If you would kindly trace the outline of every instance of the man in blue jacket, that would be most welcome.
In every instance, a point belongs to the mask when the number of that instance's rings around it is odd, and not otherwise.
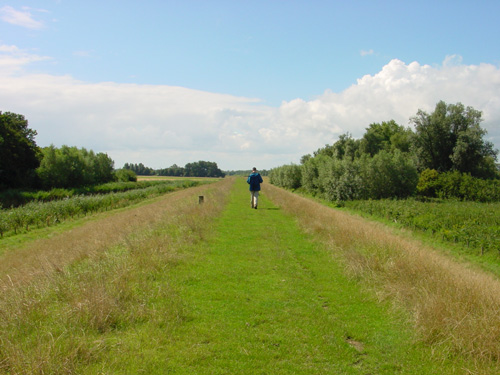
[[[264,182],[261,176],[257,171],[255,167],[252,169],[252,173],[248,176],[247,182],[250,186],[249,185],[249,189],[251,193],[251,207],[257,209],[258,201],[258,197],[260,189],[260,184]]]

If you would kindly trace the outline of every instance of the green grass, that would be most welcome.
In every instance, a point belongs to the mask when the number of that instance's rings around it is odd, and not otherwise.
[[[297,227],[293,219],[284,215],[262,196],[259,210],[250,210],[245,188],[239,185],[218,224],[215,238],[190,262],[178,268],[175,275],[176,283],[182,286],[180,294],[190,318],[175,331],[169,351],[170,359],[166,361],[167,369],[173,373],[224,374],[263,374],[388,373],[422,373],[425,351],[413,344],[412,335],[402,322],[347,278],[324,249],[302,233]],[[427,362],[429,371],[435,365]]]
[[[47,281],[51,287],[44,290],[40,284],[22,293],[20,305],[24,319],[6,319],[1,323],[2,343],[12,344],[0,350],[20,357],[26,374],[42,365],[46,373],[113,374],[447,374],[462,373],[460,359],[436,361],[441,355],[419,343],[411,326],[404,315],[393,310],[388,303],[382,303],[353,279],[348,278],[338,262],[322,245],[299,229],[294,218],[285,214],[261,194],[258,211],[250,209],[249,195],[243,179],[237,179],[224,210],[218,213],[223,203],[219,201],[214,209],[192,206],[175,213],[161,226],[128,239],[127,243],[114,248],[94,259],[90,258],[67,268]],[[14,369],[0,367],[6,373],[16,373]],[[216,197],[206,196],[207,207]]]
[[[250,210],[246,188],[240,180],[233,191],[227,208],[218,220],[209,241],[198,243],[187,251],[190,255],[166,274],[157,275],[157,287],[168,284],[174,291],[178,319],[173,323],[167,320],[160,323],[161,329],[155,324],[146,322],[119,336],[121,350],[113,366],[117,373],[136,372],[180,374],[392,374],[398,373],[411,374],[434,373],[452,373],[453,364],[444,365],[433,363],[430,351],[417,344],[409,326],[386,305],[381,305],[354,282],[345,277],[343,271],[321,246],[300,231],[293,218],[284,215],[262,195],[259,210]],[[158,309],[171,310],[170,302],[159,299],[154,301]]]

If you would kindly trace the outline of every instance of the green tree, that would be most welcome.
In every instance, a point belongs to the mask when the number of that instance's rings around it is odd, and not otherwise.
[[[218,167],[216,163],[212,162],[202,161],[195,162],[186,164],[184,168],[184,172],[185,176],[192,177],[224,177],[225,175]]]
[[[495,173],[492,167],[497,157],[497,153],[490,142],[484,141],[485,130],[480,127],[482,113],[471,107],[465,107],[460,103],[448,105],[442,101],[437,104],[433,113],[429,114],[419,109],[416,116],[409,119],[415,126],[415,134],[413,138],[414,149],[417,156],[420,170],[429,169],[434,169],[440,172],[455,170],[465,173],[470,173],[474,176],[489,177],[494,177]]]
[[[150,176],[155,175],[155,171],[151,168],[147,167],[142,163],[137,164],[133,164],[125,163],[123,169],[126,169],[131,170],[138,175],[146,176]]]
[[[22,187],[27,187],[35,183],[36,176],[35,171],[40,163],[40,150],[35,141],[36,131],[28,128],[28,122],[23,115],[8,112],[0,113],[0,189]]]
[[[332,145],[333,151],[333,156],[340,160],[346,158],[352,161],[357,156],[359,151],[360,141],[353,138],[350,133],[339,135],[339,139]]]
[[[367,198],[377,199],[394,197],[405,198],[414,194],[415,192],[419,177],[417,170],[411,158],[408,158],[406,154],[398,150],[391,153],[387,151],[383,150],[372,158],[363,163],[365,171],[364,176],[365,182],[368,187],[368,194]]]
[[[39,167],[37,173],[45,188],[68,188],[85,186],[109,182],[114,180],[115,176],[113,172],[114,161],[107,155],[102,153],[95,154],[93,151],[89,151],[84,148],[80,149],[76,147],[63,146],[59,149],[52,145],[43,149],[43,158]]]
[[[398,125],[393,119],[387,122],[377,123],[372,123],[366,130],[366,132],[360,142],[360,152],[369,154],[371,157],[383,150],[390,151],[399,150],[403,152],[409,152],[411,142],[410,140],[412,132],[411,129]]]

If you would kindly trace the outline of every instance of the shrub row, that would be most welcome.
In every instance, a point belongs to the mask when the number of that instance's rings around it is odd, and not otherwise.
[[[500,203],[490,203],[447,201],[421,202],[415,199],[397,200],[375,200],[353,201],[344,203],[347,208],[367,213],[373,216],[383,218],[400,224],[414,230],[428,231],[438,238],[450,242],[460,243],[470,248],[476,249],[481,252],[491,250],[500,250],[498,246],[500,242]]]
[[[347,158],[339,159],[324,155],[319,155],[304,161],[301,166],[293,165],[286,165],[270,170],[270,182],[275,185],[289,189],[296,189],[300,187],[308,193],[332,201],[338,202],[356,199],[377,199],[393,197],[403,198],[410,196],[414,193],[418,180],[417,170],[412,160],[405,154],[397,150],[393,153],[382,151],[373,157],[366,155],[353,159]]]
[[[417,187],[417,191],[420,196],[428,197],[451,198],[457,198],[461,200],[484,202],[495,202],[500,201],[500,180],[485,180],[472,177],[470,174],[461,173],[457,171],[441,173],[431,169],[426,169],[421,174]]]
[[[200,184],[196,181],[185,181],[180,181],[158,184],[140,189],[128,190],[130,191],[93,195],[77,195],[61,200],[55,200],[47,202],[33,201],[23,206],[15,208],[0,210],[0,236],[3,237],[4,233],[11,231],[17,232],[22,229],[29,230],[32,226],[41,227],[50,226],[63,221],[66,219],[127,206],[144,199],[156,196],[181,188],[191,187]]]
[[[172,181],[140,181],[138,182],[113,182],[92,186],[69,189],[56,188],[46,191],[25,191],[17,189],[10,189],[0,193],[0,204],[4,207],[15,207],[26,204],[30,202],[46,202],[65,199],[81,195],[107,194],[145,188],[162,184],[172,184]]]

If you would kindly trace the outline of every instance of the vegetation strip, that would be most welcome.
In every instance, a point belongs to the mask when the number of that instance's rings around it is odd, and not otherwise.
[[[224,206],[224,190],[232,181],[226,180],[216,184],[184,190],[165,197],[151,205],[113,215],[99,221],[111,227],[124,224],[123,213],[132,225],[111,238],[94,239],[95,226],[82,226],[81,230],[88,235],[88,240],[80,239],[82,249],[66,248],[68,252],[76,252],[62,260],[55,258],[57,270],[45,269],[38,272],[35,282],[21,283],[19,277],[32,280],[31,269],[20,270],[15,277],[4,278],[4,286],[0,298],[0,374],[30,374],[117,373],[116,358],[124,355],[135,359],[142,341],[134,333],[144,325],[149,325],[154,333],[149,337],[168,339],[168,327],[182,319],[182,308],[168,284],[169,269],[183,258],[182,248],[192,246],[201,239],[210,217],[216,215]],[[52,243],[38,249],[45,256],[50,256]],[[200,193],[207,197],[207,203],[199,206],[197,198]],[[60,242],[72,237],[72,231],[61,237]],[[121,373],[138,373],[133,366]],[[103,229],[103,235],[113,233]],[[150,347],[141,352],[144,356]]]
[[[392,301],[396,307],[409,312],[419,334],[419,341],[431,346],[436,353],[440,351],[456,361],[460,358],[468,358],[473,364],[464,367],[466,373],[499,373],[498,362],[500,358],[500,318],[498,311],[500,304],[500,283],[498,278],[474,269],[470,264],[461,264],[420,243],[395,235],[381,224],[367,222],[360,218],[331,209],[313,201],[269,185],[267,193],[281,207],[296,217],[303,228],[329,244],[332,251],[345,266],[353,278],[358,280],[382,299]]]
[[[491,203],[469,202],[464,202],[449,200],[445,201],[423,202],[413,199],[405,200],[379,200],[349,201],[344,203],[346,208],[371,215],[378,218],[382,218],[415,230],[430,232],[437,239],[452,243],[459,243],[471,253],[483,255],[489,251],[497,264],[499,263],[500,239],[500,202]]]
[[[195,186],[201,183],[197,181],[181,180],[173,182],[167,182],[157,183],[147,187],[121,192],[115,192],[86,196],[82,195],[60,200],[56,200],[48,202],[32,202],[20,207],[4,210],[0,210],[0,238],[3,238],[4,233],[17,234],[19,230],[25,229],[28,232],[32,226],[40,227],[51,226],[60,223],[65,220],[81,216],[128,206],[142,200],[177,190]]]
[[[61,269],[68,264],[74,261],[103,251],[121,241],[128,235],[141,230],[161,220],[167,215],[171,215],[186,198],[197,202],[197,194],[202,194],[215,188],[210,185],[204,185],[174,192],[170,194],[154,198],[151,203],[122,209],[103,217],[97,215],[82,222],[76,221],[71,230],[60,232],[54,228],[48,228],[38,231],[35,238],[25,239],[29,234],[22,234],[13,238],[20,244],[9,241],[9,246],[0,246],[0,286],[9,288],[11,284],[23,284],[30,280],[46,273]],[[11,239],[6,237],[1,244]]]
[[[387,288],[387,280],[376,274],[390,264],[399,265],[403,260],[383,252],[382,228],[342,214],[336,218],[333,210],[271,186],[265,186],[258,210],[251,210],[246,184],[243,179],[237,179],[226,207],[225,202],[232,180],[227,179],[219,183],[178,193],[176,203],[166,213],[164,205],[151,206],[150,215],[156,211],[160,220],[111,242],[95,253],[61,264],[58,272],[48,272],[35,283],[5,289],[0,296],[0,371],[9,374],[47,373],[61,374],[132,373],[165,374],[370,374],[423,374],[498,373],[494,355],[487,357],[466,349],[469,343],[452,342],[438,331],[436,337],[416,335],[403,314],[377,299],[373,290],[397,300],[396,289],[408,293],[402,297],[411,297],[411,290]],[[414,274],[402,268],[415,283],[416,296],[429,292],[426,297],[436,302],[431,290]],[[486,350],[476,335],[471,337],[473,347]],[[458,322],[443,316],[443,321],[458,327]],[[203,190],[205,204],[198,204],[198,196]],[[361,246],[368,237],[373,248]],[[344,260],[351,258],[360,259],[359,265]],[[296,216],[307,232],[297,228]],[[316,239],[331,240],[326,247]],[[497,281],[489,280],[484,289],[491,287]],[[479,303],[487,294],[474,296]],[[458,310],[451,303],[453,319]],[[344,266],[352,271],[348,278]],[[491,303],[483,307],[485,311],[491,309]]]

